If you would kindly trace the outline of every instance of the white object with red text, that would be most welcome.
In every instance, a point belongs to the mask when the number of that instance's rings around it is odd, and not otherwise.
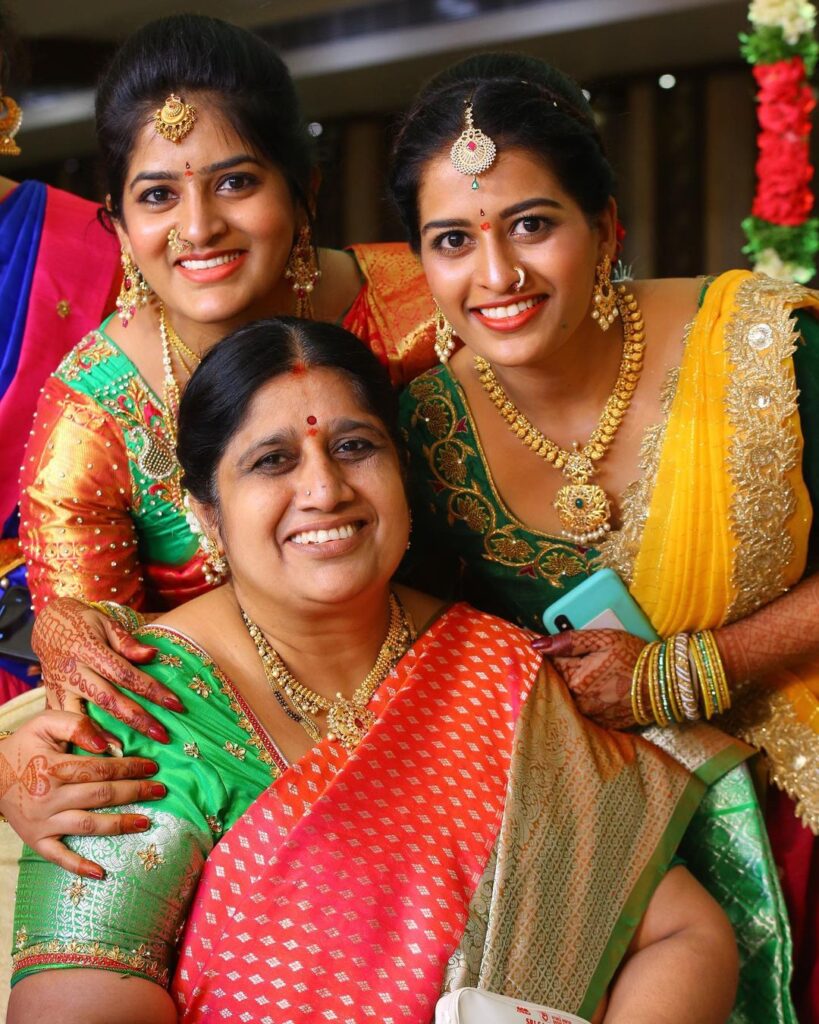
[[[440,998],[436,1006],[435,1024],[530,1024],[590,1024],[585,1019],[570,1013],[518,1000],[477,988],[462,988],[447,994]]]

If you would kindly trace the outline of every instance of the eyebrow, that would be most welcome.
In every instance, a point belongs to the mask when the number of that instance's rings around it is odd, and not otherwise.
[[[556,200],[545,197],[534,197],[522,201],[500,211],[500,219],[504,220],[517,214],[536,207],[546,207],[563,210],[565,206]],[[433,229],[445,229],[466,228],[472,225],[468,219],[447,219],[427,222],[421,230],[421,235]]]
[[[235,167],[242,164],[249,163],[262,167],[261,160],[249,154],[239,154],[206,166],[201,169],[199,173],[207,175]],[[181,180],[182,174],[162,169],[139,172],[128,185],[131,190],[140,181]]]
[[[253,443],[240,455],[238,460],[239,464],[244,464],[253,459],[260,450],[284,444],[292,443],[300,437],[298,428],[292,427],[275,432]],[[354,430],[365,430],[384,439],[388,436],[386,431],[375,423],[348,418],[330,420],[328,427],[331,434],[341,434]]]

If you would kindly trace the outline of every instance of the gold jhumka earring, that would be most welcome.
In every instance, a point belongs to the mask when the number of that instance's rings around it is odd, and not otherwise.
[[[194,106],[186,103],[176,94],[171,93],[166,99],[162,107],[156,110],[154,116],[154,128],[157,134],[169,141],[176,144],[180,142],[190,133],[197,119],[197,112]]]
[[[203,553],[203,572],[207,583],[214,586],[220,585],[229,573],[229,564],[224,554],[220,552],[216,543],[206,532],[202,524],[190,506],[190,495],[186,492],[183,499],[186,520],[193,534],[197,537],[199,546]]]
[[[21,151],[14,139],[22,124],[22,110],[15,100],[8,96],[1,96],[0,101],[2,108],[2,114],[0,114],[0,156],[19,156]]]
[[[595,282],[593,290],[593,308],[591,314],[592,319],[596,321],[603,332],[607,331],[618,315],[615,288],[611,280],[611,261],[608,255],[604,255],[595,270]]]
[[[300,318],[311,319],[313,315],[312,300],[312,293],[321,273],[318,266],[316,250],[312,242],[310,224],[305,222],[300,229],[290,253],[284,274],[285,278],[293,282],[292,289],[296,296],[296,316]]]
[[[449,151],[451,163],[460,174],[473,176],[472,189],[477,190],[479,186],[477,176],[490,168],[496,158],[497,150],[494,141],[473,124],[473,106],[471,99],[465,101],[464,122],[464,129]]]
[[[151,294],[151,289],[145,280],[141,272],[123,247],[121,254],[121,263],[123,270],[123,279],[116,302],[116,307],[123,327],[127,327],[130,321],[136,313],[138,309],[145,306]]]
[[[434,349],[440,362],[445,365],[453,354],[455,347],[455,340],[454,329],[445,316],[436,301],[435,306],[435,336]]]

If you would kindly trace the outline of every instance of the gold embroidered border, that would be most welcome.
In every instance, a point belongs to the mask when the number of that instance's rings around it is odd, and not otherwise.
[[[14,973],[30,967],[53,965],[62,967],[72,965],[122,971],[137,972],[167,988],[169,980],[169,969],[158,962],[144,944],[135,950],[123,950],[119,947],[108,947],[94,941],[69,941],[53,940],[46,943],[38,943],[18,950],[12,957]]]
[[[806,827],[819,837],[819,734],[810,723],[801,720],[787,694],[779,690],[760,690],[755,692],[748,687],[734,709],[729,712],[724,723],[727,730],[741,737],[754,746],[765,750],[771,780],[795,801],[795,813]]]
[[[660,422],[647,426],[641,443],[638,462],[641,476],[626,487],[621,498],[621,529],[611,532],[599,546],[599,553],[594,562],[593,568],[606,567],[612,568],[629,587],[633,579],[634,568],[650,506],[660,463],[667,425],[679,382],[680,367],[672,367],[666,374],[660,393],[661,411]],[[687,345],[693,325],[693,321],[685,327],[683,346]]]
[[[727,622],[742,618],[779,596],[785,589],[784,568],[793,558],[794,542],[787,525],[797,506],[793,488],[784,475],[796,465],[800,452],[788,420],[797,414],[797,391],[790,361],[799,335],[791,314],[792,308],[803,303],[806,291],[798,285],[788,285],[756,273],[741,284],[736,291],[736,309],[725,330],[726,354],[731,365],[725,393],[726,409],[733,431],[726,462],[735,490],[730,517],[737,543],[734,559],[733,580],[737,594],[727,614]]]
[[[552,586],[561,588],[563,577],[585,574],[588,570],[586,561],[569,542],[525,526],[512,515],[497,490],[470,411],[464,399],[465,417],[460,416],[442,379],[442,371],[426,373],[410,384],[409,391],[416,403],[411,420],[412,426],[431,435],[434,439],[423,451],[435,481],[447,495],[447,514],[450,521],[461,520],[472,531],[482,536],[485,557],[488,561],[517,570],[529,569]],[[494,503],[470,477],[467,462],[469,458],[481,459]],[[475,446],[458,436],[457,426],[464,417],[469,426],[469,434]],[[509,521],[502,526],[498,521],[498,508]],[[535,548],[523,534],[540,538]]]
[[[211,658],[209,654],[189,638],[176,630],[161,625],[147,625],[139,629],[139,635],[169,636],[188,653],[200,659],[213,674],[218,681],[222,692],[228,701],[229,707],[236,717],[238,727],[248,734],[248,744],[256,749],[259,760],[271,769],[271,779],[275,779],[288,768],[288,764],[267,736],[254,714],[232,683]]]
[[[80,379],[80,377],[115,354],[114,348],[100,331],[94,330],[85,336],[72,350],[67,353],[55,371],[55,376],[59,378],[64,382],[72,382]]]
[[[808,290],[755,274],[737,288],[737,309],[726,330],[726,349],[731,365],[725,403],[735,431],[727,461],[735,491],[731,516],[737,542],[733,574],[736,597],[728,613],[728,622],[742,618],[781,595],[786,589],[785,568],[794,556],[795,544],[787,526],[796,508],[796,495],[785,474],[796,466],[801,454],[796,436],[789,426],[798,411],[798,393],[790,362],[798,340],[798,329],[791,310],[804,304]],[[810,723],[801,720],[787,693],[777,689],[747,689],[726,722],[730,730],[766,752],[772,780],[796,802],[796,814],[815,834],[819,834],[819,735]]]

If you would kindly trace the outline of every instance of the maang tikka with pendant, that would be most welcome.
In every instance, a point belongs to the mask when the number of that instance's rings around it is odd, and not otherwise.
[[[464,129],[449,151],[451,163],[459,173],[473,176],[472,189],[477,190],[479,186],[477,176],[490,168],[497,156],[497,149],[493,140],[473,124],[473,105],[471,99],[466,101],[464,115]]]

